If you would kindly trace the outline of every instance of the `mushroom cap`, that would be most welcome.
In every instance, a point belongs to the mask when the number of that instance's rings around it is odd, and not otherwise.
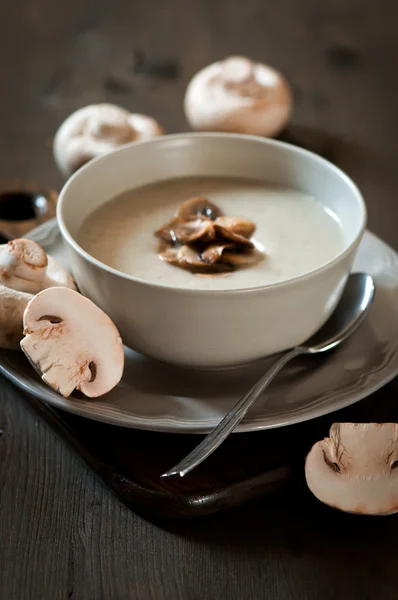
[[[107,153],[122,145],[135,141],[140,141],[161,135],[165,132],[152,117],[140,114],[133,114],[116,105],[103,103],[86,106],[72,113],[61,125],[55,135],[53,150],[56,163],[63,174],[67,177],[90,160],[94,158]]]
[[[277,135],[286,125],[290,117],[293,103],[291,90],[281,73],[265,64],[257,63],[245,57],[233,56],[224,60],[212,64],[197,73],[188,85],[184,100],[184,111],[188,122],[194,130],[233,132],[271,137]]]
[[[47,254],[36,242],[22,238],[11,241],[6,244],[0,246],[0,284],[17,291],[35,294],[44,289],[54,286],[62,286],[76,289],[75,283],[67,270],[55,259]]]
[[[306,481],[311,492],[321,501],[333,507],[347,512],[374,515],[391,514],[398,511],[398,423],[338,423],[332,425],[328,438],[318,442],[313,446],[306,459],[305,468]]]
[[[124,356],[122,341],[118,331],[109,317],[91,301],[73,290],[62,287],[53,287],[40,292],[29,301],[23,316],[24,336],[20,346],[30,361],[40,373],[44,382],[67,398],[76,388],[89,397],[97,397],[106,393],[116,386],[123,374]]]

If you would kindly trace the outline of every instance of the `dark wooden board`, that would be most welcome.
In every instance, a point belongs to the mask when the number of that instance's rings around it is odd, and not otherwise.
[[[52,407],[31,396],[24,396],[32,409],[78,452],[80,456],[121,501],[138,513],[151,520],[203,517],[241,505],[269,494],[292,488],[297,492],[298,488],[305,486],[304,469],[305,457],[313,444],[327,435],[332,422],[398,422],[398,408],[397,393],[389,386],[362,402],[326,416],[296,425],[253,433],[234,434],[205,462],[184,478],[179,477],[162,479],[161,474],[187,454],[204,436],[150,432],[127,429],[82,418]]]

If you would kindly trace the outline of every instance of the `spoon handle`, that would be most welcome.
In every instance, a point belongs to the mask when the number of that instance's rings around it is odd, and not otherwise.
[[[307,352],[306,347],[296,347],[279,358],[265,373],[258,381],[234,406],[220,422],[204,439],[196,448],[179,463],[171,469],[163,474],[162,477],[167,477],[179,474],[182,477],[192,470],[212,454],[235,428],[240,422],[254,403],[279,372],[289,361],[298,356]]]

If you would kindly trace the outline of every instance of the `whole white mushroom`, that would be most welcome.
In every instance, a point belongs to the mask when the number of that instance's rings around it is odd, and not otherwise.
[[[61,286],[75,290],[76,286],[71,276],[57,260],[50,256],[36,243],[30,240],[21,238],[0,246],[0,348],[15,349],[19,348],[19,343],[23,336],[23,313],[29,301],[40,291],[50,287]]]
[[[333,507],[347,512],[374,515],[385,515],[398,512],[398,423],[337,423],[332,425],[328,438],[318,442],[313,446],[306,459],[305,470],[306,481],[311,492],[321,501]]]
[[[131,113],[116,105],[103,103],[86,106],[71,114],[61,125],[56,133],[53,148],[54,157],[58,167],[64,176],[68,177],[79,168],[94,158],[107,153],[125,144],[136,141],[140,141],[163,135],[163,128],[152,118],[145,115]]]
[[[245,57],[234,56],[207,66],[196,74],[187,87],[184,102],[184,111],[188,122],[194,130],[229,132],[242,133],[270,137],[277,135],[286,125],[290,116],[293,102],[290,87],[280,72],[264,64],[257,63]]]

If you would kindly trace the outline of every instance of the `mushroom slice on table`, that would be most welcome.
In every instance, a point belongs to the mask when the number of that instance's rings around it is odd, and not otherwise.
[[[30,299],[37,293],[44,289],[54,286],[62,286],[75,290],[76,286],[71,276],[58,261],[47,255],[43,249],[35,242],[25,239],[17,239],[0,246],[0,348],[19,349],[19,343],[22,338],[23,324],[23,313]]]
[[[89,299],[70,289],[61,287],[53,287],[42,291],[30,300],[25,310],[23,318],[24,330],[24,338],[21,342],[21,348],[35,368],[41,375],[44,382],[67,398],[75,390],[79,390],[89,397],[97,397],[106,393],[115,387],[122,377],[124,364],[124,355],[122,341],[118,331],[109,317]]]
[[[163,128],[152,118],[145,115],[132,113],[116,105],[103,103],[86,106],[72,113],[60,126],[55,136],[53,149],[56,162],[63,175],[68,177],[79,168],[94,158],[107,153],[118,147],[131,142],[149,139],[164,134]]]
[[[328,437],[313,446],[306,459],[305,468],[306,481],[311,492],[321,501],[333,507],[347,512],[374,515],[385,515],[398,512],[398,423],[337,423],[332,425]]]
[[[251,60],[241,56],[234,56],[209,65],[195,75],[187,87],[184,102],[185,115],[190,126],[196,130],[234,132],[271,137],[277,135],[286,125],[290,116],[293,102],[290,88],[282,74],[269,66]]]
[[[219,217],[223,216],[223,211],[205,197],[195,197],[187,200],[180,206],[177,215],[180,219],[192,219],[195,217],[205,217],[213,221]]]

